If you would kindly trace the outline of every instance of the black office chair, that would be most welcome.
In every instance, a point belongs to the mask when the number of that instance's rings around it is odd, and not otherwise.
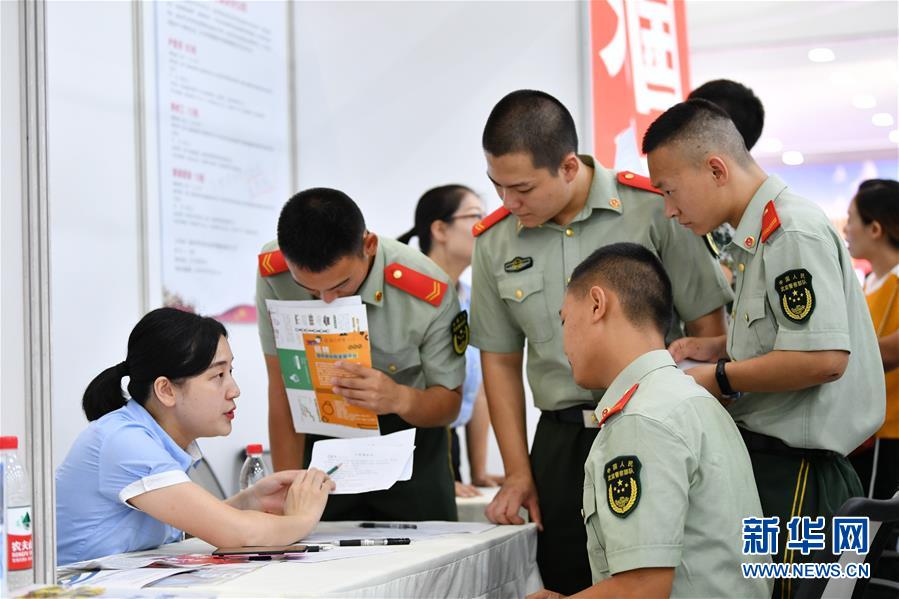
[[[816,552],[810,561],[820,563],[833,563],[838,561],[843,568],[849,563],[870,564],[872,575],[890,540],[895,543],[894,531],[899,527],[899,492],[890,500],[877,500],[862,498],[852,498],[845,502],[836,515],[841,516],[849,516],[868,517],[870,522],[869,534],[870,542],[868,555],[858,555],[854,552],[844,552],[838,556],[832,554],[830,547]],[[819,599],[824,598],[847,599],[872,599],[876,597],[899,597],[899,582],[877,578],[842,579],[821,578],[800,580],[794,599]],[[888,548],[887,555],[895,550],[895,544]]]
[[[224,500],[226,496],[222,487],[219,481],[211,467],[205,458],[200,458],[188,471],[189,478],[195,483],[199,485],[218,498]]]

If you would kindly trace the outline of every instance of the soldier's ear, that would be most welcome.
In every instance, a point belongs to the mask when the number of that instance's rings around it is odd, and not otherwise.
[[[595,323],[601,320],[606,314],[608,307],[608,297],[605,290],[601,287],[597,285],[591,287],[588,294],[592,306],[591,317],[591,322]]]
[[[377,251],[378,243],[378,238],[376,234],[368,231],[366,231],[363,238],[363,252],[366,257],[370,257],[375,255]]]
[[[729,179],[729,171],[726,162],[720,157],[712,155],[714,156],[709,157],[706,163],[717,186],[722,187]]]
[[[571,152],[563,158],[558,173],[563,178],[566,183],[571,183],[575,178],[579,170],[580,162],[575,152]]]

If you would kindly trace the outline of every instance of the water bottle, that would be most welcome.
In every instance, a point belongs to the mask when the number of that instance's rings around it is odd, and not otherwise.
[[[4,480],[5,500],[4,526],[6,541],[4,548],[6,559],[7,588],[12,590],[33,584],[32,514],[30,480],[23,464],[18,460],[18,438],[14,436],[1,436],[0,441],[0,451],[4,464],[5,476]]]
[[[241,469],[239,478],[240,490],[244,490],[269,474],[262,458],[263,449],[261,444],[251,444],[246,447],[247,456]]]

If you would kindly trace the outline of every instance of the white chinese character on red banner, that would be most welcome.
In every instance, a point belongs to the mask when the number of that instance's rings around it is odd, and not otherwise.
[[[636,109],[639,113],[648,114],[654,111],[663,111],[682,99],[681,75],[674,7],[674,0],[631,0],[625,3],[627,14],[628,37],[632,67]]]

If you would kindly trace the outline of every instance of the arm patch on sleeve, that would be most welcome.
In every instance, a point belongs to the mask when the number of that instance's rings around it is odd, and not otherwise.
[[[809,319],[815,307],[816,303],[812,282],[812,276],[806,269],[794,269],[785,272],[777,277],[775,283],[775,288],[780,299],[779,303],[783,313],[790,322],[803,323]]]
[[[640,480],[641,463],[635,455],[618,456],[605,465],[604,472],[607,488],[607,497],[609,508],[614,515],[623,518],[627,517],[637,507],[642,491],[642,486]]]
[[[468,346],[470,337],[470,329],[468,319],[467,311],[463,310],[451,321],[451,332],[453,349],[456,354],[460,356],[464,354]]]

